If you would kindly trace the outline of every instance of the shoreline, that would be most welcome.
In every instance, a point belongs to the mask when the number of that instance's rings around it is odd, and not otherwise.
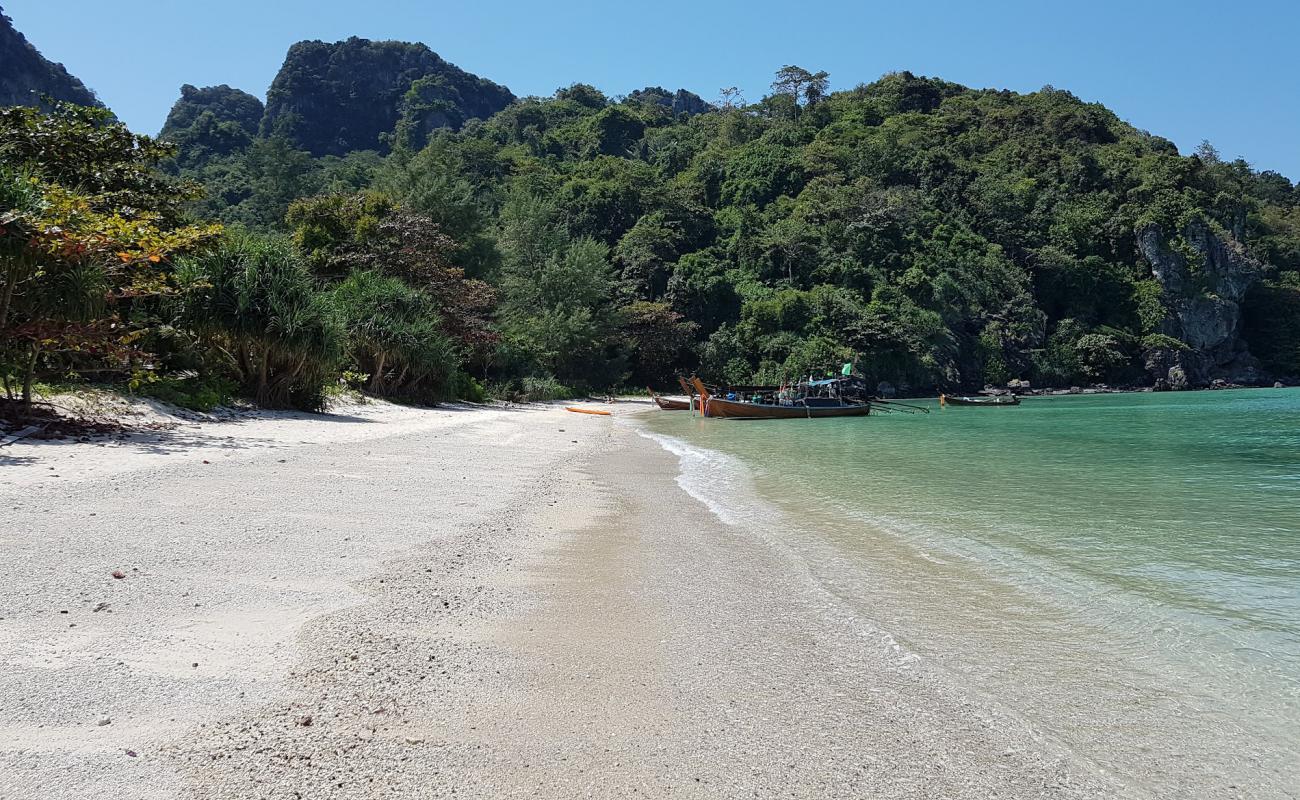
[[[1236,384],[1158,390],[1151,386],[1117,388],[1097,385],[1088,387],[1052,388],[1037,388],[1022,390],[994,387],[994,394],[1013,394],[1020,397],[1031,398],[1108,395],[1117,394],[1158,394],[1162,395],[1195,394],[1210,392],[1269,390],[1300,388],[1300,384],[1288,383],[1281,385],[1266,385],[1262,383],[1253,385],[1243,384]],[[939,394],[932,395],[913,395],[892,397],[887,399],[900,401],[917,400],[938,400]],[[981,389],[966,392],[963,396],[984,395],[987,390]]]
[[[748,796],[789,790],[805,796],[1143,797],[1064,750],[1013,714],[898,660],[879,630],[866,629],[761,536],[721,521],[678,485],[678,459],[622,421],[542,409],[397,410],[372,408],[384,434],[304,440],[297,420],[247,421],[219,464],[206,450],[146,452],[129,469],[97,470],[98,460],[51,486],[36,463],[21,465],[31,480],[0,482],[24,527],[3,542],[16,555],[13,593],[0,613],[7,661],[21,667],[0,681],[0,771],[14,796],[81,797],[91,788],[142,798],[352,797],[531,796]],[[129,567],[124,581],[107,575],[114,563]]]
[[[842,605],[778,544],[744,524],[726,524],[680,486],[678,456],[648,442],[630,427],[621,432],[626,446],[596,456],[592,465],[614,507],[542,559],[540,579],[553,588],[530,614],[505,617],[500,641],[526,656],[505,697],[473,717],[499,751],[524,753],[533,766],[481,787],[485,796],[530,796],[541,785],[543,796],[628,796],[637,788],[651,796],[747,797],[780,795],[843,797],[946,796],[1140,797],[1026,725],[1025,721],[908,659],[900,659],[891,637]],[[526,719],[522,732],[502,719]]]
[[[782,448],[801,447],[795,427],[763,436],[742,426],[669,424],[674,418],[656,415],[655,436],[671,441],[669,448],[721,453],[721,460],[685,453],[698,499],[749,529],[768,530],[778,545],[792,548],[790,564],[810,569],[812,579],[865,621],[897,637],[904,657],[913,657],[1051,735],[1081,759],[1094,762],[1131,789],[1159,797],[1294,797],[1295,750],[1267,693],[1250,701],[1233,700],[1234,677],[1216,663],[1224,660],[1212,646],[1194,660],[1175,658],[1177,651],[1149,647],[1148,639],[1166,640],[1187,621],[1188,611],[1157,606],[1145,595],[1120,597],[1083,575],[1061,576],[1061,566],[964,538],[957,531],[931,529],[926,519],[944,514],[942,505],[909,515],[896,507],[851,502],[806,481],[778,475]],[[859,424],[839,437],[848,442],[875,430],[883,459],[899,454],[892,447],[910,422]],[[720,484],[707,476],[729,466],[749,474],[749,487]],[[1188,629],[1184,637],[1210,635],[1227,656],[1238,643],[1223,636],[1221,630]],[[807,447],[828,446],[827,459],[838,464],[847,451],[809,433]],[[794,458],[786,467],[808,476],[811,458]],[[980,421],[1005,418],[974,415]]]

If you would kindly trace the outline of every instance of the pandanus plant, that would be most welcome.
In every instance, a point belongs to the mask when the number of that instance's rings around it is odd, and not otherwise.
[[[450,395],[460,358],[456,343],[443,332],[436,304],[425,292],[412,288],[399,279],[368,271],[355,271],[332,290],[332,298],[347,331],[349,355],[358,371],[369,375],[368,389],[371,393],[420,401],[437,401]]]
[[[316,410],[324,405],[324,386],[343,355],[344,335],[325,294],[321,293],[292,244],[281,239],[234,234],[207,252],[180,261],[176,278],[182,289],[182,319],[223,356],[245,392],[262,406]]]

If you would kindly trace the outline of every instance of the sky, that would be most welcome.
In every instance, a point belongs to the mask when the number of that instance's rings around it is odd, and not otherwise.
[[[6,14],[46,57],[62,63],[137,132],[157,133],[182,84],[228,84],[263,97],[292,42],[307,39],[334,41],[352,36],[424,42],[449,62],[505,85],[518,95],[546,95],[575,82],[591,83],[612,96],[650,85],[691,90],[712,101],[722,86],[738,86],[750,102],[766,94],[774,72],[786,63],[830,72],[832,89],[846,89],[899,69],[942,78],[969,86],[1031,91],[1048,84],[1107,106],[1133,125],[1173,140],[1186,153],[1207,139],[1227,158],[1243,157],[1259,170],[1270,169],[1300,179],[1300,4],[1268,0],[1242,0],[1238,3],[1150,0],[1059,2],[822,0],[725,2],[662,0],[655,2],[458,0],[0,0]]]

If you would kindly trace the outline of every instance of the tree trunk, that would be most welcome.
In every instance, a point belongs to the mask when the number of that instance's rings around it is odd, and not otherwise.
[[[0,332],[4,329],[6,325],[16,282],[17,282],[18,270],[11,266],[6,272],[4,288],[3,293],[0,297]]]
[[[257,391],[257,400],[259,404],[265,403],[268,378],[270,354],[270,349],[266,348],[263,352],[259,368]]]
[[[372,392],[378,393],[382,387],[383,383],[383,374],[386,358],[386,352],[381,350],[377,355],[375,365],[375,373],[371,376],[370,387]]]
[[[265,392],[267,396],[262,402],[267,405],[282,406],[287,403],[293,392],[293,385],[299,378],[307,360],[307,354],[302,354],[292,366],[279,370],[274,378],[269,379]]]
[[[429,374],[428,372],[420,372],[412,376],[407,386],[407,392],[408,396],[415,398],[422,384]]]
[[[240,373],[242,388],[247,389],[249,384],[253,379],[254,372],[249,355],[249,345],[245,342],[236,342],[236,346],[238,354],[236,361],[236,368]]]
[[[38,340],[31,343],[31,351],[23,378],[22,401],[25,407],[30,408],[32,400],[32,387],[36,365],[40,350],[40,343]]]

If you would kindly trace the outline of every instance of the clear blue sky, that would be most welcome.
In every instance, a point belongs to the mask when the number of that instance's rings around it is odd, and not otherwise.
[[[1300,7],[1278,0],[1245,0],[1237,3],[1159,0],[1056,2],[826,0],[822,2],[681,2],[439,0],[0,0],[16,25],[47,57],[65,64],[138,132],[157,133],[182,84],[208,85],[226,83],[263,97],[290,44],[301,39],[337,40],[351,36],[422,41],[451,62],[510,87],[517,95],[550,94],[558,87],[582,80],[616,95],[647,85],[687,88],[713,100],[721,86],[739,85],[751,101],[761,97],[777,67],[789,63],[830,71],[833,88],[846,88],[902,68],[972,86],[1032,91],[1048,83],[1109,107],[1136,126],[1170,138],[1186,152],[1207,138],[1227,157],[1243,156],[1255,166],[1300,178]]]

